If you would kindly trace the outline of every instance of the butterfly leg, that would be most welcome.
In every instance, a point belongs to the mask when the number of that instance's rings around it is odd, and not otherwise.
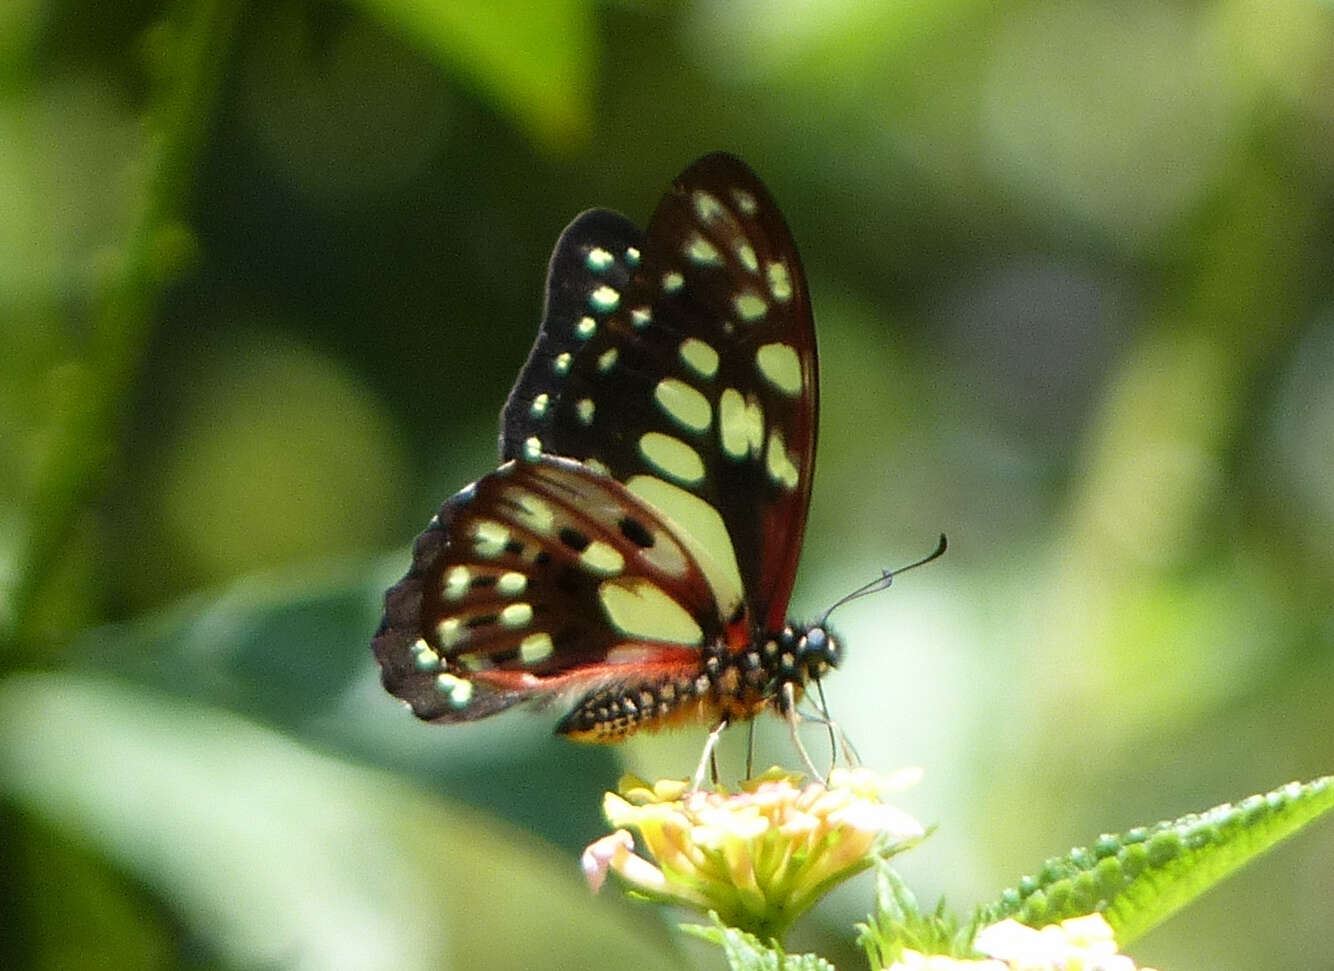
[[[861,763],[860,757],[851,740],[842,726],[830,718],[817,714],[802,715],[803,720],[827,726],[829,731],[833,750],[831,765],[836,765],[840,760],[850,769],[859,767]]]
[[[848,736],[841,726],[833,723],[841,740],[845,761],[850,769],[858,768],[862,763],[858,752]]]
[[[756,721],[752,718],[748,723],[746,759],[745,766],[745,778],[749,779],[753,777],[753,766],[754,746],[756,726]]]
[[[833,766],[837,764],[839,752],[838,736],[836,734],[836,727],[829,715],[826,701],[824,695],[822,682],[817,679],[815,683],[820,700],[818,707],[822,718],[828,730],[831,747],[831,772]],[[843,734],[839,729],[838,734]]]
[[[857,768],[861,763],[859,755],[844,729],[830,716],[821,681],[816,680],[815,684],[819,696],[818,717],[810,719],[827,726],[829,733],[832,753],[831,758],[831,766],[838,763],[841,748],[843,760],[849,768]]]
[[[813,780],[824,777],[815,766],[799,735],[798,726],[801,717],[796,708],[795,691],[791,682],[784,682],[783,687],[785,698],[784,708],[788,722],[793,743],[810,773]]]
[[[713,779],[716,785],[718,775],[716,763],[714,759],[715,751],[721,737],[722,732],[728,727],[729,721],[725,716],[711,731],[708,737],[699,763],[692,779],[691,791],[698,791],[702,787],[706,766],[713,765]]]

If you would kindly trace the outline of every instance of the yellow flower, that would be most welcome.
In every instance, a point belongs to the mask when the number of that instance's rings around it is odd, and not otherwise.
[[[1136,966],[1130,958],[1118,953],[1111,927],[1100,914],[1090,914],[1036,929],[1008,919],[981,929],[973,940],[973,947],[988,958],[975,960],[957,959],[939,955],[929,956],[907,949],[888,971],[1136,971]]]
[[[828,783],[799,784],[802,777],[775,769],[742,785],[740,792],[689,791],[686,781],[666,780],[650,785],[627,775],[616,793],[606,793],[603,812],[616,831],[589,846],[583,856],[584,871],[594,891],[600,888],[610,870],[635,894],[704,911],[715,911],[724,923],[764,937],[777,937],[801,914],[837,883],[922,839],[925,830],[912,818],[881,800],[894,783],[863,769],[833,771]],[[647,856],[636,855],[630,830],[636,830]]]

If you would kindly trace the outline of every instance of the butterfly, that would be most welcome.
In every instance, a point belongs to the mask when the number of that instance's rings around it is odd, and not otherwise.
[[[823,622],[804,626],[786,618],[807,517],[817,436],[818,388],[816,340],[806,281],[791,234],[769,192],[744,162],[721,152],[699,159],[675,179],[643,233],[619,213],[598,209],[579,215],[560,236],[550,261],[543,317],[535,343],[501,413],[500,466],[447,500],[415,543],[411,569],[386,595],[383,620],[372,644],[385,688],[428,722],[455,723],[484,718],[521,703],[572,702],[555,731],[577,741],[616,742],[640,730],[697,722],[721,727],[772,710],[790,717],[806,686],[839,665],[841,646]]]

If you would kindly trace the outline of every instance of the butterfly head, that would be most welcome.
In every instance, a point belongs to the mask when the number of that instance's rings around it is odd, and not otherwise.
[[[842,646],[840,641],[825,624],[816,624],[805,629],[798,637],[796,647],[799,664],[804,668],[808,677],[817,679],[838,666],[842,657]]]
[[[778,636],[766,640],[765,649],[777,662],[777,681],[790,682],[801,689],[810,681],[818,681],[840,664],[842,656],[842,644],[825,624],[819,623],[807,626],[795,626],[789,622]]]

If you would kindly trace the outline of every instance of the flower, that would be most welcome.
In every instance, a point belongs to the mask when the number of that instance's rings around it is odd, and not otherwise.
[[[601,887],[609,871],[616,873],[634,894],[707,912],[714,911],[724,923],[764,937],[778,937],[801,914],[837,883],[922,839],[925,833],[918,821],[882,801],[882,796],[900,780],[886,780],[865,769],[833,770],[828,781],[799,784],[801,776],[774,769],[742,785],[739,792],[691,790],[683,780],[663,780],[651,785],[629,775],[604,800],[604,813],[616,831],[588,846],[583,856],[584,873],[595,891]],[[647,856],[636,855],[630,830],[636,830]]]
[[[1131,958],[1118,953],[1112,928],[1100,914],[1090,914],[1036,929],[1009,919],[987,926],[978,932],[973,942],[974,948],[988,957],[976,960],[951,958],[941,955],[925,955],[906,949],[888,971],[1137,971]]]

